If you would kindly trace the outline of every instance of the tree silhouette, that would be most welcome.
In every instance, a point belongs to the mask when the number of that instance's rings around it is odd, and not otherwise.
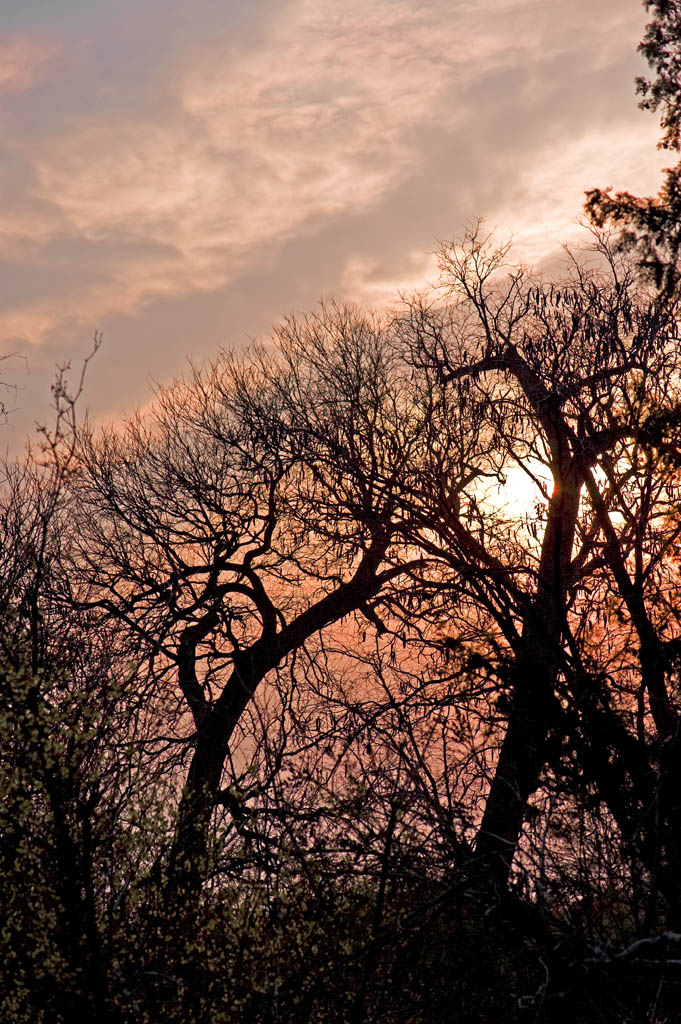
[[[628,192],[618,192],[613,196],[610,189],[593,188],[587,192],[586,211],[599,228],[610,223],[620,231],[620,246],[634,253],[640,269],[653,283],[660,296],[672,297],[678,289],[681,240],[681,163],[665,170],[663,183],[657,197],[637,197]],[[638,49],[646,58],[655,73],[653,80],[637,78],[637,90],[642,96],[640,107],[661,112],[660,123],[664,133],[659,147],[672,151],[679,151],[681,139],[681,8],[676,0],[644,0],[644,6],[654,14]]]

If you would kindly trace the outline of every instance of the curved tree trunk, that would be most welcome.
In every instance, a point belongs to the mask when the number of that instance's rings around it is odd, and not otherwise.
[[[166,915],[186,915],[188,908],[195,906],[206,876],[210,822],[218,794],[232,736],[242,715],[265,676],[315,633],[361,606],[402,570],[391,567],[379,573],[378,569],[389,540],[382,535],[366,551],[352,578],[305,610],[277,634],[257,641],[235,659],[232,673],[215,703],[198,709],[200,687],[195,676],[193,652],[187,659],[181,686],[187,699],[193,694],[195,720],[197,724],[196,745],[181,798],[175,835],[169,856],[167,876],[162,886],[162,900]],[[197,643],[201,634],[196,633],[194,639]]]

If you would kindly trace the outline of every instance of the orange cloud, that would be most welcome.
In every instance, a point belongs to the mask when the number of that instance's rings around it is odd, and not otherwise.
[[[226,61],[223,53],[194,53],[178,78],[173,109],[160,123],[154,109],[112,120],[79,116],[65,136],[47,139],[33,154],[37,198],[48,207],[46,217],[24,209],[0,218],[0,234],[7,252],[18,237],[38,242],[63,234],[106,245],[117,239],[139,239],[158,247],[139,267],[126,256],[118,273],[95,287],[84,282],[78,305],[80,314],[92,319],[112,309],[128,313],[154,297],[218,288],[227,282],[259,246],[271,246],[324,220],[368,208],[423,157],[408,141],[409,130],[434,116],[437,101],[447,87],[446,40],[431,18],[406,3],[377,4],[373,13],[354,0],[338,15],[336,5],[300,3],[295,18],[279,26],[262,50]],[[46,324],[44,315],[24,317],[17,310],[4,324]],[[53,318],[58,319],[63,297],[53,307]]]
[[[563,147],[558,146],[555,139],[550,139],[544,148],[533,154],[532,162],[518,173],[513,196],[496,210],[495,219],[501,234],[513,234],[515,255],[531,264],[540,262],[547,253],[547,237],[571,244],[584,241],[585,233],[578,220],[583,205],[585,188],[590,186],[609,187],[632,190],[635,194],[654,194],[659,187],[661,170],[669,161],[669,154],[655,150],[659,133],[653,121],[641,114],[640,123],[632,124],[631,131],[623,133],[620,125],[588,131]]]
[[[15,143],[27,168],[25,189],[0,211],[0,254],[8,261],[28,263],[49,247],[66,247],[74,262],[53,292],[10,300],[0,323],[0,336],[37,342],[73,319],[98,324],[110,313],[135,314],[155,299],[197,294],[226,287],[243,269],[257,266],[285,242],[385,207],[384,219],[403,215],[385,201],[402,183],[429,178],[458,206],[441,210],[440,234],[458,230],[461,217],[482,213],[524,238],[527,258],[538,258],[548,239],[564,235],[581,206],[585,187],[620,182],[596,172],[604,149],[625,168],[655,148],[635,130],[589,137],[556,156],[554,139],[543,149],[533,141],[522,167],[516,152],[507,173],[488,162],[504,147],[489,135],[485,119],[509,98],[487,85],[487,77],[529,68],[517,102],[534,102],[548,63],[579,45],[584,26],[584,2],[561,8],[561,32],[555,32],[553,9],[517,0],[486,0],[485,4],[416,3],[411,0],[344,0],[291,0],[251,47],[238,52],[221,37],[212,46],[202,40],[159,67],[163,108],[152,95],[141,94],[137,106],[93,111],[85,101],[59,129]],[[429,230],[414,234],[419,211],[413,210],[412,238],[394,275],[349,251],[338,283],[354,296],[380,303],[395,285],[411,290],[429,267],[428,260],[407,253],[436,245]],[[0,41],[0,89],[26,89],[43,67],[50,48],[25,36]],[[593,24],[593,51],[618,53],[622,35],[636,39],[635,11],[622,16],[611,2],[609,16]],[[439,137],[446,138],[451,166],[432,170],[430,149]],[[523,110],[516,110],[518,131],[524,131]],[[636,187],[629,177],[621,186]]]

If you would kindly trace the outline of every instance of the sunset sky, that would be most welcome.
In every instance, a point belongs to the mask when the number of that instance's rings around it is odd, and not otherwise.
[[[95,329],[103,331],[105,342],[90,371],[85,402],[97,416],[114,417],[149,397],[149,380],[167,380],[223,345],[244,346],[286,311],[310,308],[324,295],[380,304],[433,278],[431,250],[479,214],[517,240],[518,255],[540,263],[576,232],[585,188],[610,185],[642,192],[655,192],[665,157],[656,151],[657,121],[637,109],[632,78],[644,69],[636,50],[647,16],[637,0],[573,0],[569,3],[516,0],[197,0],[24,0],[3,6],[0,15],[0,261],[0,352],[14,355],[3,363],[3,376],[17,385],[10,425],[3,428],[5,446],[16,447],[36,419],[46,419],[52,368],[70,358],[75,366],[87,352]]]

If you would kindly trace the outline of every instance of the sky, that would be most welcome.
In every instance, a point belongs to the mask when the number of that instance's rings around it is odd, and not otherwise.
[[[638,0],[305,0],[61,0],[0,1],[0,356],[0,376],[16,388],[4,395],[11,412],[0,442],[15,450],[35,424],[49,419],[49,386],[57,365],[79,366],[97,330],[104,342],[88,371],[84,403],[96,417],[117,419],[148,399],[152,383],[169,380],[224,347],[244,348],[288,311],[312,309],[321,298],[338,297],[377,307],[434,279],[433,251],[440,240],[455,238],[480,215],[505,238],[514,235],[517,256],[540,265],[553,260],[561,242],[577,238],[585,189],[607,186],[654,194],[666,158],[655,149],[659,133],[655,117],[638,109],[632,80],[646,69],[636,51],[647,17]]]

